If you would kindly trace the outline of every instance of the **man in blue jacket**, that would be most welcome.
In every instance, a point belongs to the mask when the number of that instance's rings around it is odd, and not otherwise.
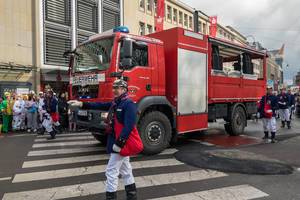
[[[287,96],[288,95],[289,106],[290,118],[290,122],[292,119],[292,115],[295,109],[295,96],[296,95],[292,94],[290,87],[288,90]]]
[[[275,111],[279,108],[278,107],[277,97],[273,95],[273,91],[272,87],[268,86],[266,95],[262,97],[260,101],[259,110],[258,110],[263,122],[264,135],[263,139],[266,140],[270,139],[269,138],[269,132],[271,132],[271,142],[274,143],[276,142],[275,137],[276,131],[276,115]],[[269,118],[265,112],[266,105],[267,106],[271,109],[272,114],[271,118],[270,116]]]
[[[278,99],[279,113],[281,119],[282,125],[281,127],[283,128],[285,127],[285,123],[287,122],[287,126],[289,130],[291,127],[290,120],[289,103],[289,99],[287,94],[286,93],[286,89],[284,87],[281,89],[281,93],[278,95]]]
[[[131,165],[129,160],[129,156],[123,157],[119,153],[124,146],[129,136],[135,125],[136,121],[136,107],[133,101],[129,98],[127,93],[128,89],[127,82],[123,80],[119,79],[113,82],[113,87],[114,101],[107,103],[93,103],[81,102],[74,100],[68,102],[71,106],[75,106],[80,107],[87,109],[94,109],[109,110],[109,114],[106,122],[109,126],[107,131],[108,133],[107,152],[111,155],[106,169],[106,175],[107,179],[106,184],[106,200],[113,200],[117,199],[118,177],[120,173],[123,178],[127,197],[127,200],[137,200],[137,192]],[[120,136],[117,140],[114,133],[115,124],[114,126],[114,117],[116,117],[119,122],[125,125],[121,132]]]

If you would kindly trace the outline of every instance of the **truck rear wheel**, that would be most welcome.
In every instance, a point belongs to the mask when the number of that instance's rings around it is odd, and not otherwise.
[[[143,141],[144,149],[143,153],[147,155],[150,155],[159,153],[165,149],[166,148],[167,148],[170,142],[172,134],[172,130],[170,122],[166,115],[158,111],[154,111],[148,113],[143,117],[138,125],[138,129],[142,140]]]
[[[244,110],[241,106],[236,106],[238,107],[235,107],[232,113],[232,115],[230,121],[224,125],[226,132],[230,135],[235,136],[239,135],[243,133],[246,126],[246,114]]]

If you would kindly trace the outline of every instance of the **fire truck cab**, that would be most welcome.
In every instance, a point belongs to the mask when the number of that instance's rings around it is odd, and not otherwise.
[[[129,34],[126,28],[122,27],[112,32],[94,36],[84,43],[78,46],[71,57],[70,65],[72,72],[70,82],[71,98],[83,101],[105,102],[112,101],[112,83],[117,78],[122,78],[128,81],[129,87],[128,93],[137,105],[137,126],[145,148],[143,153],[148,154],[159,153],[168,146],[172,139],[176,139],[179,134],[204,130],[208,129],[208,122],[213,122],[217,119],[225,119],[225,130],[231,135],[238,135],[242,133],[247,125],[247,119],[251,118],[257,111],[256,103],[263,94],[266,86],[266,53],[244,46],[211,37],[180,28],[175,28],[144,36],[137,36]],[[107,110],[90,110],[76,109],[72,111],[78,125],[88,127],[92,132],[95,138],[103,142],[105,141],[105,119],[107,115]]]

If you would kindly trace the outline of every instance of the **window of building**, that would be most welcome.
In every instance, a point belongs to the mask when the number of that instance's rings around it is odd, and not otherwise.
[[[177,23],[178,18],[177,20],[178,17],[177,14],[177,9],[174,8],[173,11],[173,21],[176,25]]]
[[[139,24],[139,29],[140,35],[145,35],[145,23],[141,22]]]
[[[156,13],[154,13],[156,17],[157,13],[157,0],[154,0],[153,4],[154,6],[154,12]]]
[[[188,27],[188,15],[186,14],[184,14],[184,26],[187,27]]]
[[[70,0],[63,0],[59,1],[53,0],[46,0],[45,3],[45,19],[48,21],[50,21],[65,25],[71,25],[71,4]]]
[[[147,27],[148,34],[154,33],[153,32],[153,27],[152,26],[148,24]]]
[[[168,20],[172,20],[172,10],[171,6],[168,5],[167,8],[167,18]]]
[[[148,12],[152,12],[152,0],[147,0],[147,10]]]
[[[207,34],[207,27],[205,23],[203,23],[203,33],[206,34]]]
[[[183,14],[180,10],[179,13],[179,24],[183,24]]]
[[[202,32],[202,22],[200,21],[198,21],[198,29],[201,34]]]
[[[139,0],[139,6],[140,10],[144,11],[145,9],[145,0]]]
[[[191,16],[189,16],[189,28],[192,29],[193,25],[193,17]]]
[[[98,6],[94,1],[78,0],[77,3],[77,24],[78,28],[83,30],[90,31],[96,33],[98,32]]]

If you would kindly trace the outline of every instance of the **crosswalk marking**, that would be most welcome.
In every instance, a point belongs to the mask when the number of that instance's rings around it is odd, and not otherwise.
[[[98,161],[110,159],[108,154],[104,154],[102,155],[92,155],[86,156],[68,157],[61,158],[47,159],[42,160],[26,161],[24,162],[22,168],[40,167],[45,166],[49,166],[65,164],[76,163],[94,161]],[[168,149],[163,152],[159,154],[162,155],[166,155],[175,153],[178,150],[174,149]]]
[[[81,153],[88,152],[105,151],[106,149],[106,147],[98,146],[93,147],[79,148],[61,149],[43,150],[37,150],[28,152],[27,156],[29,157],[36,156],[44,156],[53,155],[70,154]],[[175,153],[177,150],[178,149],[171,148],[163,151],[160,155],[171,154]]]
[[[101,155],[103,156],[97,155],[91,155],[87,156],[83,156],[71,157],[63,158],[47,159],[43,160],[27,161],[24,162],[22,168],[40,167],[44,166],[48,166],[65,164],[76,163],[93,161],[97,161],[104,160],[108,159],[108,155]]]
[[[62,141],[77,140],[84,140],[93,139],[95,138],[91,135],[88,135],[84,136],[73,136],[62,138],[64,137],[62,137],[55,139],[56,143],[58,141]],[[34,142],[48,142],[47,138],[38,138],[37,140],[36,138]]]
[[[0,177],[0,181],[4,181],[11,180],[12,177],[2,177],[1,179]]]
[[[56,170],[52,170],[39,172],[16,174],[12,182],[14,183],[21,182],[32,181],[43,180],[59,178],[63,178],[70,177],[86,175],[100,173],[104,172],[106,168],[106,165],[100,165],[96,166],[92,166],[75,168]],[[173,158],[169,159],[159,160],[155,160],[139,161],[131,162],[133,169],[137,169],[155,167],[163,167],[180,165],[184,165],[185,164]]]
[[[99,144],[99,142],[95,140],[91,140],[87,141],[83,141],[67,142],[61,142],[41,143],[37,143],[32,146],[32,148],[50,147],[58,147],[65,146],[82,145],[90,145]]]
[[[100,182],[95,182],[58,187],[43,189],[27,191],[8,193],[4,194],[3,200],[30,200],[51,199],[51,200],[83,196],[94,194],[105,193],[105,185],[104,181],[98,181]],[[228,174],[211,170],[197,170],[195,171],[181,172],[164,174],[145,176],[136,177],[135,180],[136,183],[139,188],[154,186],[187,182],[192,181],[198,181],[203,180],[224,177]],[[121,184],[119,187],[120,191],[125,187]]]
[[[79,153],[88,152],[92,152],[106,150],[106,147],[97,146],[95,147],[78,148],[62,149],[46,150],[42,150],[30,151],[27,156],[45,156],[52,155],[69,154]]]
[[[180,200],[184,199],[193,200],[247,200],[260,198],[269,196],[269,195],[249,185],[237,185],[239,186],[234,186],[221,188],[198,192],[185,194],[166,197],[162,197],[151,200]]]
[[[80,136],[91,135],[91,132],[86,132],[82,133],[70,133],[60,134],[56,135],[56,137],[60,138],[58,137],[73,136]],[[37,138],[46,138],[50,136],[47,134],[43,135],[38,135]]]

